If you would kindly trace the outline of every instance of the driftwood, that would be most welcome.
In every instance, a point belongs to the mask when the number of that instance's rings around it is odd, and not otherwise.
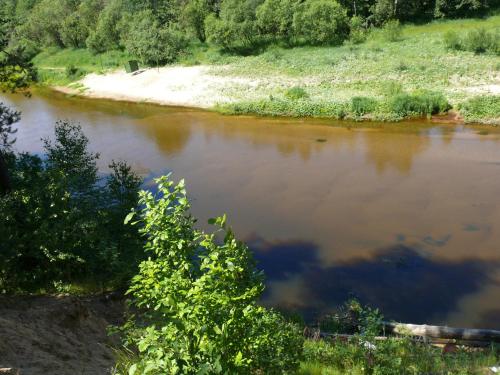
[[[401,335],[410,336],[411,341],[440,346],[452,345],[455,346],[465,346],[479,348],[485,348],[490,347],[492,343],[500,343],[500,331],[495,330],[475,329],[456,328],[440,326],[418,325],[411,324],[383,322],[384,334]],[[305,328],[304,335],[309,338],[315,340],[323,339],[343,342],[347,342],[357,336],[348,334],[335,334],[322,331],[317,329]],[[388,336],[378,336],[373,338],[376,341],[380,341],[387,340]]]
[[[400,334],[408,334],[413,336],[417,336],[436,339],[442,339],[468,341],[476,341],[500,343],[500,331],[496,330],[478,329],[454,328],[441,326],[419,325],[399,323],[394,323],[384,322],[384,328],[387,333]]]

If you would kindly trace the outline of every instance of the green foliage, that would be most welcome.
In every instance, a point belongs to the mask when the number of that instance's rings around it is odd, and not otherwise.
[[[443,41],[447,49],[452,50],[462,50],[463,48],[462,40],[457,32],[453,30],[450,30],[445,33],[443,37]]]
[[[351,111],[354,115],[359,117],[364,115],[370,113],[374,112],[376,109],[378,104],[377,101],[371,98],[365,97],[353,97],[351,100]]]
[[[206,18],[205,25],[208,41],[217,45],[224,49],[239,52],[252,52],[261,42],[261,38],[258,32],[256,17],[256,10],[261,0],[222,0],[219,17],[213,14],[210,15]]]
[[[480,122],[486,119],[490,119],[489,121],[493,123],[500,123],[500,95],[485,95],[472,98],[459,105],[460,114],[463,116],[466,122]]]
[[[120,36],[118,25],[122,17],[122,12],[123,12],[121,0],[111,0],[106,5],[104,9],[99,14],[95,30],[91,30],[85,44],[89,50],[95,54],[119,48]]]
[[[141,180],[132,173],[129,167],[122,163],[111,163],[111,176],[103,182],[98,176],[96,162],[98,155],[87,151],[88,141],[78,125],[64,121],[56,124],[54,141],[44,140],[45,158],[36,155],[8,153],[7,159],[13,187],[12,191],[0,199],[0,236],[3,240],[0,244],[0,290],[7,292],[49,290],[57,284],[65,284],[93,280],[104,285],[122,283],[133,273],[140,256],[140,239],[136,233],[121,224],[124,216],[136,203],[135,199]]]
[[[282,40],[289,44],[291,44],[293,37],[293,17],[299,2],[296,0],[266,0],[258,7],[256,12],[257,24],[259,28],[259,32],[268,39],[273,39]]]
[[[464,49],[478,54],[488,52],[500,54],[500,32],[489,32],[483,28],[478,28],[468,32],[463,42]]]
[[[183,181],[176,185],[167,176],[157,179],[158,195],[144,191],[140,193],[140,210],[129,215],[126,220],[140,225],[140,230],[147,240],[145,248],[150,257],[140,264],[139,274],[134,277],[129,291],[134,305],[142,314],[138,319],[132,316],[123,328],[127,338],[127,344],[138,348],[140,358],[127,369],[129,373],[191,374],[196,373],[214,374],[221,373],[253,374],[257,373],[276,374],[293,372],[297,368],[302,349],[303,338],[298,328],[287,322],[278,314],[259,306],[257,302],[264,288],[261,273],[256,271],[254,261],[247,246],[235,238],[231,230],[227,228],[225,216],[210,220],[218,229],[216,233],[207,234],[194,228],[195,220],[189,214],[190,208]]]
[[[221,113],[237,115],[250,114],[255,114],[263,116],[277,116],[300,117],[325,117],[339,119],[345,118],[348,108],[343,103],[327,102],[315,102],[307,100],[286,100],[273,98],[268,100],[249,101],[245,101],[223,105],[217,108]]]
[[[333,0],[307,0],[301,3],[294,15],[293,26],[296,37],[301,41],[313,45],[337,45],[342,43],[349,36],[349,20],[346,9],[342,7],[339,3]]]
[[[183,23],[194,32],[195,36],[201,41],[204,42],[206,39],[205,24],[205,20],[210,13],[210,8],[209,3],[205,0],[189,0],[183,10],[182,19],[181,23]]]
[[[434,12],[436,17],[457,17],[474,16],[483,13],[496,3],[490,0],[435,0],[435,10]]]
[[[285,91],[285,97],[292,100],[296,100],[301,99],[308,98],[309,96],[305,90],[303,88],[299,87],[293,87]]]
[[[411,337],[403,335],[378,339],[383,335],[382,324],[383,317],[378,310],[365,307],[354,300],[348,302],[334,313],[324,318],[320,323],[321,331],[344,334],[348,334],[352,337],[345,339],[337,339],[333,338],[320,341],[307,340],[304,344],[304,362],[309,365],[302,368],[313,368],[314,363],[318,369],[316,373],[321,374],[321,368],[327,367],[333,374],[368,374],[391,375],[436,374],[473,374],[480,373],[486,366],[495,364],[498,359],[498,353],[495,349],[490,353],[477,352],[458,349],[459,352],[443,356],[440,348],[436,348],[428,344],[413,341]]]
[[[391,112],[402,118],[418,116],[429,116],[435,114],[444,113],[450,109],[451,107],[446,98],[440,93],[428,91],[422,91],[420,92],[416,92],[411,94],[405,93],[398,94],[391,98],[388,104],[390,112]]]
[[[146,10],[133,15],[129,15],[124,21],[125,26],[122,35],[122,41],[128,53],[141,59],[143,63],[151,65],[156,65],[173,62],[181,51],[186,47],[187,42],[183,35],[172,26],[168,27],[161,27],[154,17],[151,10]]]
[[[349,41],[354,44],[359,44],[365,42],[367,38],[368,34],[368,32],[364,24],[364,22],[362,18],[358,16],[355,16],[351,18],[350,22],[350,26]]]
[[[480,27],[481,28],[475,28],[471,30],[463,36],[461,36],[453,30],[451,30],[444,34],[443,40],[446,47],[451,50],[460,50],[472,52],[476,54],[490,53],[500,55],[500,33],[499,29],[490,31]]]
[[[401,40],[402,36],[402,28],[400,23],[399,20],[389,20],[384,24],[383,29],[383,35],[385,39],[386,40],[390,42],[396,42]]]

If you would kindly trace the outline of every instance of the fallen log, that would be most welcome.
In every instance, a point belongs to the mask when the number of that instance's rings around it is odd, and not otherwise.
[[[451,339],[438,338],[410,337],[410,340],[416,343],[422,343],[440,347],[447,346],[445,345],[464,346],[474,348],[487,348],[491,347],[491,343],[486,341],[465,340]],[[335,334],[324,332],[318,332],[320,333],[308,337],[312,339],[316,340],[320,339],[341,342],[348,342],[355,338],[359,338],[359,336],[352,335],[348,334]],[[389,336],[377,336],[372,338],[375,342],[380,341],[384,341],[390,338]],[[399,337],[391,337],[397,340],[403,338]]]
[[[459,340],[466,341],[479,341],[491,343],[493,342],[500,343],[500,331],[496,330],[478,329],[457,328],[441,326],[421,325],[384,322],[383,325],[386,333],[393,334],[399,334],[417,336],[439,339]]]

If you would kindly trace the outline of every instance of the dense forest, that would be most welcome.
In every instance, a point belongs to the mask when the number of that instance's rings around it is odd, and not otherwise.
[[[215,45],[224,50],[240,53],[248,53],[269,44],[296,45],[337,45],[349,38],[362,41],[364,31],[373,26],[379,26],[393,19],[403,22],[423,22],[438,18],[472,17],[483,14],[498,6],[498,0],[418,0],[360,0],[354,1],[338,0],[137,0],[0,0],[0,24],[5,50],[11,55],[18,55],[28,60],[38,53],[41,48],[52,46],[71,48],[87,48],[94,53],[121,49],[149,64],[160,64],[174,61],[180,52],[192,41],[197,40]]]

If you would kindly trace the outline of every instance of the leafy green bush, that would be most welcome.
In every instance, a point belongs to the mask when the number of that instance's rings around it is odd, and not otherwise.
[[[286,90],[285,95],[286,98],[293,100],[303,99],[309,97],[308,93],[302,88],[300,87],[293,87],[291,88]]]
[[[453,30],[449,30],[444,34],[443,39],[445,45],[447,49],[452,50],[462,50],[463,48],[463,44],[461,38],[458,33]]]
[[[147,241],[145,248],[149,255],[148,259],[140,264],[139,274],[134,277],[129,291],[134,305],[143,314],[137,319],[132,315],[123,328],[128,346],[137,347],[139,354],[137,361],[129,367],[128,374],[149,373],[215,374],[219,373],[238,374],[272,374],[291,373],[297,369],[302,349],[303,339],[299,328],[285,321],[279,314],[256,305],[264,288],[261,273],[256,271],[254,261],[247,246],[237,240],[227,227],[225,216],[210,220],[218,229],[217,233],[207,234],[194,228],[195,220],[189,213],[190,208],[183,181],[176,185],[166,176],[156,180],[159,191],[157,195],[144,191],[140,193],[140,210],[129,215],[126,220],[135,219]]]
[[[83,70],[73,65],[70,65],[66,67],[65,72],[67,78],[71,78],[73,79],[78,78],[86,74],[87,73]]]
[[[403,31],[400,23],[399,20],[388,20],[384,25],[382,30],[385,41],[386,40],[390,42],[396,42],[401,40]]]
[[[392,99],[389,100],[389,111],[403,118],[415,116],[429,116],[434,114],[443,113],[449,110],[451,107],[449,103],[443,94],[429,91],[423,91],[419,92],[416,92],[412,94],[403,93],[395,95]]]
[[[358,16],[353,16],[350,21],[350,26],[349,41],[354,44],[359,44],[365,42],[367,38],[368,32],[364,24],[364,22],[362,18]]]
[[[56,283],[74,283],[92,280],[94,283],[106,285],[123,282],[132,274],[141,254],[139,236],[129,228],[122,225],[123,217],[135,204],[140,181],[125,163],[111,163],[112,174],[103,181],[97,175],[96,159],[100,156],[87,151],[88,141],[78,125],[67,122],[58,122],[55,128],[55,141],[44,140],[45,158],[36,155],[7,153],[7,158],[12,184],[12,191],[0,199],[0,238],[0,291],[34,291],[53,288]]]
[[[349,32],[349,20],[346,9],[334,0],[307,0],[301,3],[294,15],[293,26],[296,37],[301,41],[313,45],[338,45],[348,38]]]
[[[372,112],[376,110],[378,104],[376,100],[371,98],[365,97],[353,97],[351,100],[351,111],[355,116],[359,117]]]
[[[465,50],[479,54],[488,52],[493,53],[500,53],[500,33],[489,32],[483,28],[479,28],[469,31],[463,41],[464,48]]]
[[[462,115],[467,122],[490,122],[494,124],[500,124],[500,95],[483,95],[470,99],[459,105],[460,114]]]

